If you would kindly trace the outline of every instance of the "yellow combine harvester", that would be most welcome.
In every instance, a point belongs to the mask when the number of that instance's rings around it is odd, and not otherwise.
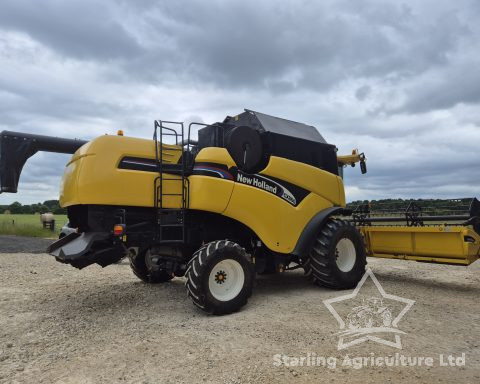
[[[355,151],[351,155],[337,156],[336,146],[327,143],[314,127],[248,110],[238,115],[210,125],[191,123],[187,129],[183,123],[156,121],[153,140],[104,135],[87,142],[4,131],[0,135],[0,191],[16,192],[20,174],[26,160],[38,151],[74,153],[65,169],[60,196],[60,204],[67,209],[70,223],[77,231],[52,244],[47,251],[59,261],[80,268],[96,263],[104,267],[128,255],[134,274],[147,283],[163,283],[177,276],[185,276],[187,292],[197,306],[208,312],[218,314],[229,313],[243,306],[251,294],[254,275],[301,268],[318,284],[332,288],[345,289],[354,287],[364,274],[367,256],[402,258],[423,261],[469,264],[478,258],[480,241],[478,223],[478,201],[474,200],[469,215],[461,215],[462,225],[423,226],[418,214],[414,225],[395,226],[387,225],[367,208],[361,206],[352,213],[346,206],[342,172],[344,166],[360,163],[361,173],[366,173],[365,156]],[[198,131],[198,140],[191,140],[192,131]]]

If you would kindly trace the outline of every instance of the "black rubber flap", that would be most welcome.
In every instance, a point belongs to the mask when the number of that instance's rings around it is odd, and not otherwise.
[[[75,267],[80,269],[92,264],[97,263],[103,267],[114,263],[121,259],[125,254],[125,250],[118,246],[113,245],[109,234],[104,232],[90,232],[86,233],[73,233],[54,243],[46,250],[60,262],[70,264]]]

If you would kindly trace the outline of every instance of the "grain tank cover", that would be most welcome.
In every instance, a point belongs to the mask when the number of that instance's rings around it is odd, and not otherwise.
[[[245,109],[245,112],[233,117],[228,116],[223,123],[223,136],[225,140],[221,142],[221,135],[209,133],[210,143],[216,143],[212,146],[225,146],[238,166],[242,159],[251,160],[252,166],[247,165],[247,170],[252,172],[258,171],[267,165],[270,156],[275,156],[301,162],[321,169],[334,174],[338,176],[338,166],[336,153],[337,149],[334,145],[328,144],[315,127],[305,124],[272,116],[266,114]],[[232,139],[232,134],[237,128],[247,131],[246,127],[256,131],[260,137],[263,159],[256,163],[259,154],[254,152],[259,145],[248,142],[237,135]],[[246,145],[254,149],[244,155],[244,149]],[[198,140],[202,144],[207,143],[207,140]],[[199,131],[199,138],[202,138]]]
[[[315,127],[301,123],[273,116],[258,112],[245,109],[245,112],[235,117],[229,117],[224,121],[236,125],[247,125],[256,128],[262,132],[269,132],[311,141],[327,144],[326,140],[322,136]]]

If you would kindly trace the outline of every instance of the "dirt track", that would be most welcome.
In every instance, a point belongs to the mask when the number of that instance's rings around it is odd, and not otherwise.
[[[339,325],[321,300],[346,294],[312,286],[300,272],[259,278],[249,304],[239,313],[221,317],[206,316],[194,307],[186,296],[182,279],[174,279],[171,283],[153,286],[143,284],[134,277],[126,263],[103,268],[93,266],[80,271],[54,261],[49,255],[18,254],[0,254],[0,382],[72,383],[127,382],[143,383],[214,382],[232,383],[393,382],[480,382],[480,261],[468,268],[371,259],[369,265],[387,293],[417,300],[398,325],[407,334],[401,335],[403,350],[368,341],[341,351],[337,351]],[[370,367],[359,369],[337,366],[335,370],[324,367],[274,367],[273,355],[303,356],[310,352],[320,356],[334,356],[342,362],[345,356],[389,356],[399,352],[407,356],[432,356],[436,359],[433,367]],[[466,367],[438,367],[439,354],[460,356],[465,351]],[[367,282],[364,289],[373,289],[374,285]]]

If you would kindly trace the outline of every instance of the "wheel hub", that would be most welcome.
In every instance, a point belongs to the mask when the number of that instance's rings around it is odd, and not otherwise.
[[[222,269],[215,274],[215,281],[217,284],[221,284],[225,283],[225,282],[227,278],[227,274]]]
[[[152,253],[150,249],[146,252],[145,257],[145,263],[149,271],[152,271],[158,268],[158,260],[159,256],[155,254]]]
[[[352,270],[355,264],[356,260],[356,251],[355,247],[353,243],[349,238],[343,238],[338,241],[335,251],[336,261],[337,267],[343,272],[348,272]]]
[[[244,286],[245,278],[245,273],[240,263],[233,259],[225,259],[215,264],[209,275],[208,283],[208,287],[211,294],[217,300],[225,302],[233,299],[238,296]]]

